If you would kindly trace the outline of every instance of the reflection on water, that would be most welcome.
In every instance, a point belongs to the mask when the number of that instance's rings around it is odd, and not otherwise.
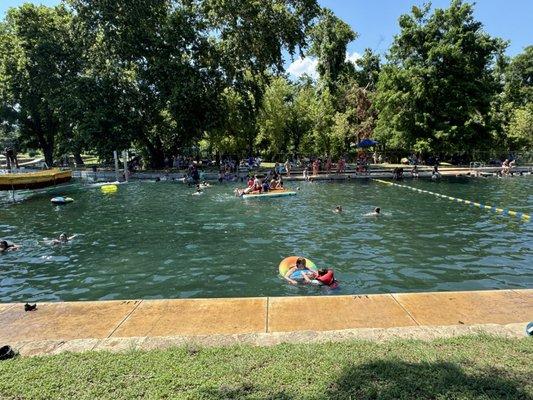
[[[9,203],[7,193],[1,193],[0,236],[21,245],[21,250],[0,255],[0,302],[59,300],[304,295],[330,292],[308,287],[293,287],[285,284],[277,275],[277,264],[287,255],[304,255],[320,266],[334,267],[341,286],[333,294],[509,288],[533,287],[532,224],[412,191],[368,181],[346,183],[297,183],[301,188],[296,197],[243,200],[232,196],[233,186],[223,185],[207,188],[204,196],[192,196],[193,189],[182,184],[167,182],[151,183],[136,182],[120,186],[116,194],[103,194],[99,188],[78,184],[41,193],[23,193],[16,204]],[[407,180],[403,183],[436,192],[533,214],[533,180],[527,176],[513,179],[453,179],[436,182]],[[62,232],[78,235],[70,244],[52,247],[46,242]],[[76,200],[65,206],[51,206],[49,198],[67,194]],[[385,214],[378,217],[364,216],[379,205]],[[331,210],[340,204],[344,211],[338,215]]]

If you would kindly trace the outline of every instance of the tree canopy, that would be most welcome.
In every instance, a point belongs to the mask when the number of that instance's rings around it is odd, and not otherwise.
[[[10,9],[0,26],[0,144],[16,143],[20,149],[40,149],[49,165],[66,153],[81,161],[80,153],[91,153],[108,160],[113,150],[134,149],[153,168],[163,168],[166,159],[195,147],[212,154],[250,155],[259,154],[277,160],[296,154],[335,156],[350,154],[355,143],[368,136],[379,140],[383,149],[471,157],[482,149],[493,152],[518,151],[532,147],[533,45],[511,59],[503,55],[507,43],[486,33],[474,16],[474,5],[458,0],[451,0],[449,8],[416,7],[399,18],[400,31],[384,58],[367,48],[355,63],[347,60],[347,46],[358,37],[357,33],[330,10],[321,8],[315,0],[153,0],[66,0],[56,8],[28,4]],[[283,67],[295,57],[314,57],[317,61],[318,79],[306,77],[296,80],[287,75]]]

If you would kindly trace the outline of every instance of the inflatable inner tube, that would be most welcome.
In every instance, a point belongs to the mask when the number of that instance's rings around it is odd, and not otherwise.
[[[106,185],[102,185],[101,187],[101,191],[104,193],[114,193],[118,190],[118,186],[114,184],[108,184]]]
[[[296,262],[299,257],[297,256],[290,256],[282,260],[279,265],[279,274],[283,278],[289,269],[296,265]],[[302,270],[297,270],[291,274],[290,278],[299,281],[303,280]],[[306,266],[309,270],[317,272],[317,268],[315,264],[309,259],[305,258],[306,262]]]
[[[54,204],[65,204],[70,203],[74,201],[75,200],[69,197],[65,197],[59,196],[60,197],[55,197],[51,199],[51,202]]]

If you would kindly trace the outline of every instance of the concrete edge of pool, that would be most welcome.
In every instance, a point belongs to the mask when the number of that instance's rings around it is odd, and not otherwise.
[[[228,345],[235,344],[270,345],[289,342],[293,343],[348,340],[352,339],[385,340],[395,338],[429,339],[482,332],[509,337],[525,336],[525,324],[533,319],[533,288],[501,290],[330,296],[152,300],[84,301],[76,302],[39,303],[37,311],[25,312],[22,303],[0,304],[0,345],[8,344],[20,351],[21,355],[55,354],[66,351],[152,349],[192,343],[202,345]]]

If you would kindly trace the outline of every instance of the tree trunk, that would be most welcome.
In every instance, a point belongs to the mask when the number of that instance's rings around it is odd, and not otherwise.
[[[47,166],[50,168],[53,166],[53,149],[54,145],[53,141],[53,135],[48,139],[45,131],[40,117],[38,113],[34,112],[33,114],[34,118],[29,124],[28,126],[35,134],[38,140],[39,146],[43,152]]]
[[[165,154],[160,141],[156,139],[158,143],[155,144],[150,141],[147,136],[141,133],[141,138],[144,143],[145,144],[149,154],[148,167],[152,169],[165,169]]]
[[[46,165],[47,163],[48,168],[50,168],[54,165],[53,158],[53,146],[46,142],[45,141],[42,145],[41,143],[41,148],[43,151],[45,159]]]
[[[74,151],[74,157],[76,166],[84,166],[84,162],[82,158],[80,153],[76,151],[75,153]]]

